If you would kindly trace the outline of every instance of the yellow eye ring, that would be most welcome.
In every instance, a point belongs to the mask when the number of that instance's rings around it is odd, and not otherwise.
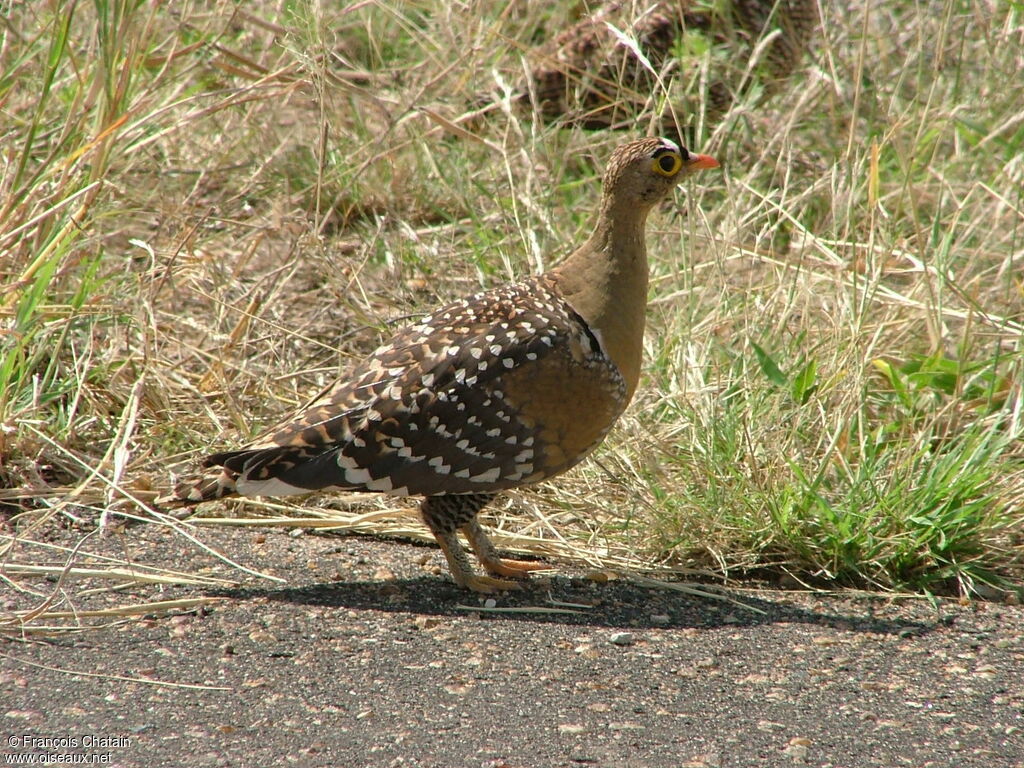
[[[657,174],[667,177],[671,177],[677,174],[681,168],[683,163],[681,156],[677,153],[672,151],[667,151],[660,154],[653,159],[652,168]]]

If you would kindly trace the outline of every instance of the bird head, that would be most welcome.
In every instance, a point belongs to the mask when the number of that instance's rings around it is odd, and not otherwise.
[[[633,205],[649,209],[668,196],[676,185],[693,173],[699,170],[719,167],[718,161],[707,155],[693,153],[666,138],[644,138],[620,145],[611,155],[604,177],[604,194],[614,200],[613,204]]]

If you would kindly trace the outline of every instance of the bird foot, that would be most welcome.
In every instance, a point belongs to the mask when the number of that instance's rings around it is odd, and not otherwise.
[[[552,569],[549,564],[539,561],[525,561],[494,558],[485,560],[481,559],[481,563],[488,572],[497,576],[504,576],[519,579],[527,579],[531,571]]]
[[[466,522],[461,529],[470,544],[482,566],[490,573],[496,576],[503,576],[518,579],[528,579],[530,572],[536,570],[546,570],[551,568],[548,564],[538,561],[523,561],[500,558],[496,549],[487,536],[477,520],[473,518]]]

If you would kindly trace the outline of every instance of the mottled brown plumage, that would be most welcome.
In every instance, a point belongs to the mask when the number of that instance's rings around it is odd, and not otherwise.
[[[365,490],[425,497],[421,513],[445,553],[457,583],[482,592],[517,586],[503,577],[521,577],[538,564],[500,560],[474,517],[497,492],[545,480],[569,469],[589,454],[603,439],[625,407],[638,384],[647,287],[644,226],[648,211],[692,171],[718,165],[709,157],[691,154],[663,139],[644,139],[623,145],[614,152],[604,178],[604,193],[593,235],[561,265],[547,273],[477,294],[446,306],[404,330],[358,365],[349,377],[321,392],[301,411],[243,448],[207,456],[204,476],[177,485],[170,501],[188,505],[232,495],[279,496],[322,490]],[[475,575],[456,537],[461,529],[489,576]]]
[[[709,4],[683,0],[659,0],[655,2],[626,0],[608,2],[527,55],[531,82],[521,85],[520,99],[533,105],[544,119],[574,123],[590,129],[631,127],[638,115],[656,106],[659,76],[664,84],[673,78],[687,82],[700,80],[700,60],[690,62],[673,57],[673,50],[686,33],[699,33],[712,45],[723,46],[733,53],[725,64],[712,68],[703,108],[712,119],[724,113],[743,84],[744,64],[758,41],[775,32],[764,53],[761,81],[770,86],[790,76],[802,59],[818,26],[817,0],[732,0],[714,11]],[[662,130],[680,135],[697,106],[696,96],[665,108],[660,118]],[[623,38],[635,41],[635,46],[624,44]]]

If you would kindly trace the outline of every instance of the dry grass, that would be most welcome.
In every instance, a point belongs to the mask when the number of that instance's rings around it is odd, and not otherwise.
[[[449,298],[548,266],[586,231],[600,165],[623,136],[543,126],[499,101],[521,74],[521,51],[565,18],[533,4],[290,4],[178,3],[173,13],[158,4],[52,2],[12,5],[1,29],[0,311],[4,325],[0,373],[0,493],[2,578],[28,590],[27,563],[75,573],[71,559],[39,548],[54,528],[105,529],[131,519],[171,527],[193,546],[204,529],[165,518],[147,504],[168,481],[168,468],[253,435],[375,346],[397,322]],[[654,277],[645,381],[626,419],[594,460],[557,482],[519,493],[495,513],[500,543],[599,565],[648,570],[700,567],[721,573],[762,569],[849,584],[961,592],[1020,578],[1024,545],[1021,372],[1024,151],[1024,13],[1017,4],[947,1],[906,6],[826,4],[824,35],[798,77],[761,104],[752,91],[700,142],[726,169],[679,194],[676,206],[653,217],[650,236]],[[387,498],[360,496],[210,508],[200,524],[279,523],[421,535],[419,524]],[[468,107],[489,90],[503,107],[473,118]],[[114,575],[124,562],[100,565]]]

